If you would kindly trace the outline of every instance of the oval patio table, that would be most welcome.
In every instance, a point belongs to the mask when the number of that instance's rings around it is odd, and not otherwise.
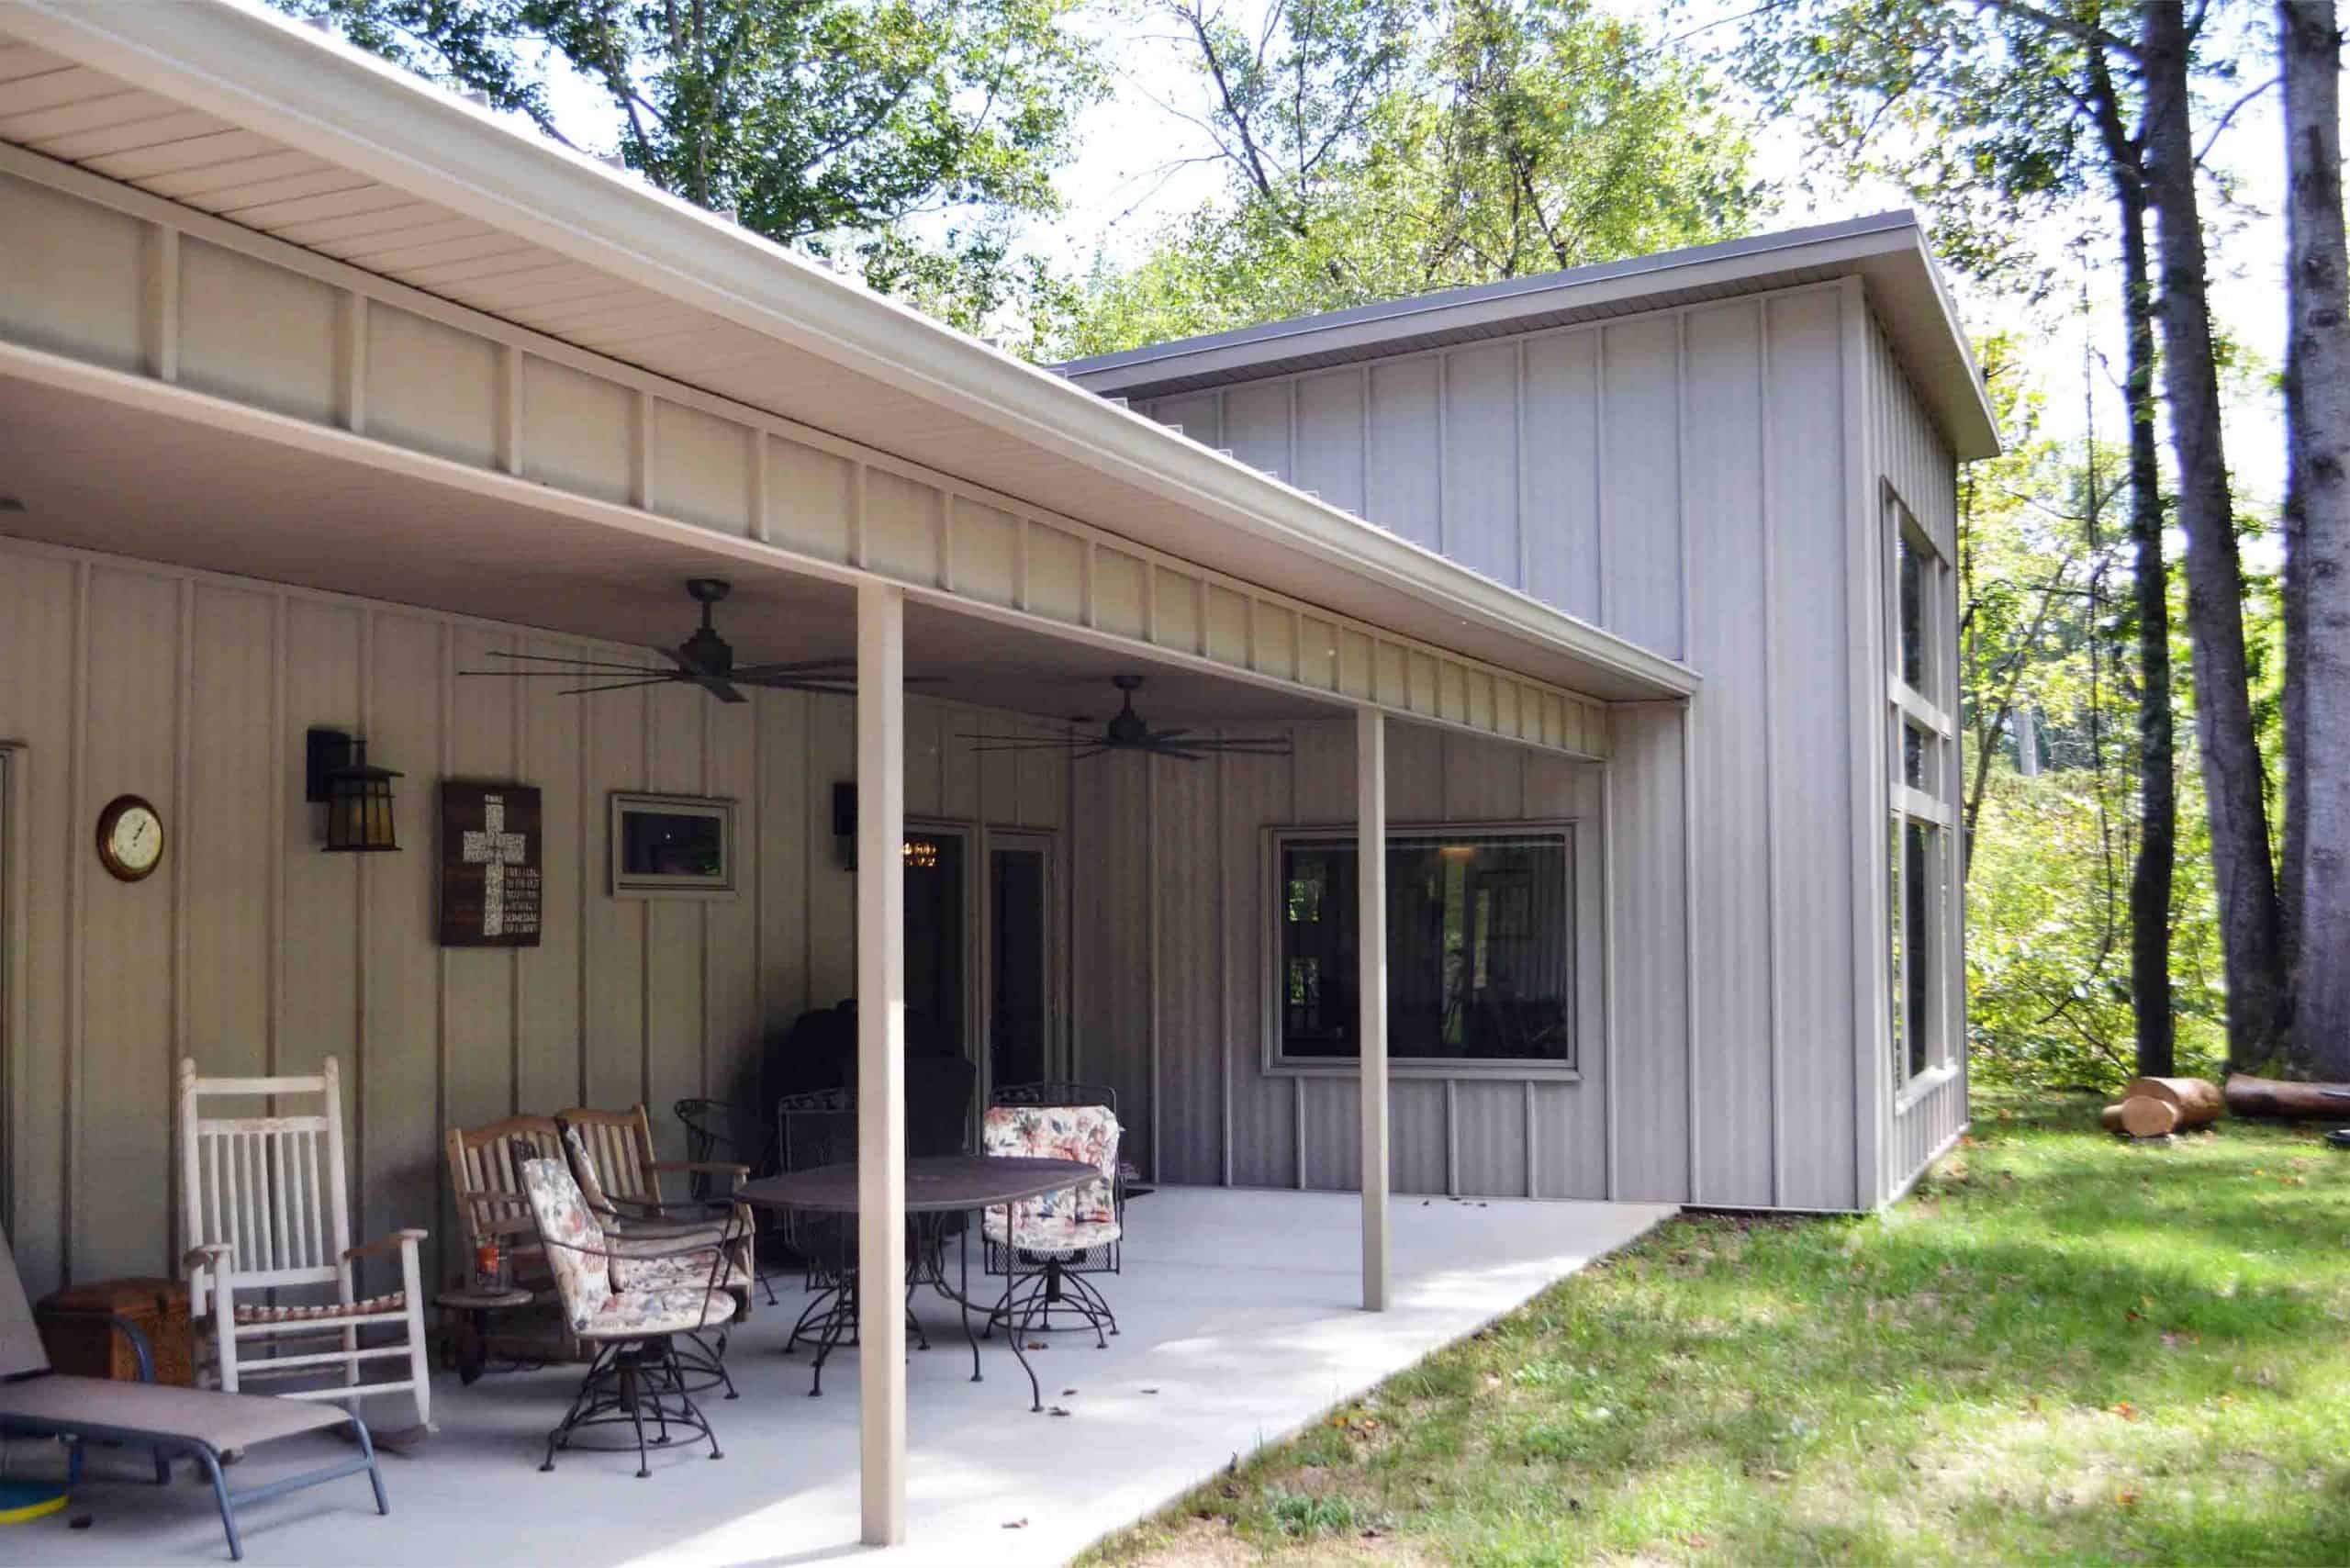
[[[913,1232],[906,1282],[910,1315],[912,1291],[926,1282],[957,1305],[973,1359],[973,1382],[982,1381],[977,1337],[971,1331],[968,1260],[969,1226],[957,1232],[958,1283],[950,1285],[944,1271],[944,1221],[949,1215],[1002,1209],[1009,1236],[1013,1204],[1102,1179],[1100,1170],[1083,1161],[1022,1157],[959,1155],[915,1158],[906,1161],[904,1210]],[[845,1216],[859,1212],[858,1169],[855,1162],[839,1162],[748,1182],[733,1193],[738,1201],[757,1206]],[[849,1226],[841,1226],[830,1271],[820,1279],[815,1299],[796,1325],[787,1350],[805,1333],[817,1342],[811,1396],[821,1394],[822,1369],[832,1350],[854,1334],[857,1316],[857,1270],[849,1258]],[[1031,1383],[1033,1410],[1042,1411],[1041,1387],[1007,1314],[1016,1271],[1007,1269],[1004,1304],[1008,1343]]]

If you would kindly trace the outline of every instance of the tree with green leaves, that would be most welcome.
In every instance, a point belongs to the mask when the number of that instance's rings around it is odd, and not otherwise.
[[[591,151],[613,151],[651,184],[778,241],[859,262],[877,286],[901,289],[968,327],[1036,276],[1005,241],[1008,220],[1058,209],[1051,174],[1069,153],[1075,115],[1105,87],[1095,49],[1072,25],[1075,0],[274,0],[292,13],[327,19],[354,43],[531,118],[543,133],[570,146],[579,129],[563,124],[553,78],[563,70],[593,85],[609,113],[613,140],[581,137]]]
[[[1164,224],[1133,267],[1096,264],[1069,347],[1080,354],[1705,241],[1736,232],[1757,205],[1747,140],[1703,73],[1631,24],[1585,0],[1276,0],[1245,25],[1211,0],[1150,0],[1169,22],[1206,107],[1184,114],[1227,179],[1218,197]]]
[[[2169,1071],[2175,1034],[2169,935],[2177,837],[2165,501],[2156,438],[2157,364],[2165,368],[2189,556],[2188,613],[2231,993],[2234,1058],[2266,1062],[2277,1047],[2284,994],[2275,890],[2240,611],[2243,580],[2220,441],[2190,135],[2195,87],[2232,82],[2235,58],[2171,5],[2114,0],[1800,0],[1759,10],[1748,22],[1740,68],[1770,105],[1804,115],[1812,130],[1851,167],[1897,181],[1934,215],[1946,252],[1986,282],[2035,297],[2051,287],[2058,262],[2031,249],[2032,234],[2063,221],[2119,261],[2133,590],[2126,617],[2135,633],[2140,838],[2131,892],[2132,983],[2141,1071]],[[2171,353],[2157,360],[2158,326]]]

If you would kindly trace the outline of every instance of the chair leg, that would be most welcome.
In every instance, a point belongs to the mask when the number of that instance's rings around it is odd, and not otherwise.
[[[634,1428],[640,1461],[639,1479],[649,1478],[651,1474],[643,1420],[639,1406],[639,1382],[637,1369],[632,1361],[622,1358],[620,1368],[620,1396]]]
[[[232,1561],[242,1561],[244,1555],[234,1515],[233,1505],[222,1473],[218,1455],[208,1446],[200,1446],[195,1451],[207,1473],[212,1487]]]
[[[378,1467],[376,1456],[369,1431],[364,1420],[355,1415],[351,1418],[358,1444],[366,1462],[368,1474],[377,1504],[379,1516],[388,1516],[388,1502]]]

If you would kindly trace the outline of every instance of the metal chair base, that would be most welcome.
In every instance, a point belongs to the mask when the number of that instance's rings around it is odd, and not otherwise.
[[[1057,1262],[1047,1262],[1035,1274],[1014,1279],[1005,1300],[989,1313],[986,1333],[991,1335],[1000,1325],[1009,1333],[1020,1334],[1092,1330],[1096,1335],[1098,1348],[1106,1349],[1106,1336],[1120,1333],[1115,1313],[1085,1274],[1069,1271]]]
[[[709,1440],[712,1461],[724,1457],[713,1431],[689,1392],[688,1373],[671,1336],[656,1338],[610,1341],[600,1347],[565,1419],[550,1433],[542,1473],[554,1471],[556,1453],[572,1449],[578,1435],[589,1429],[627,1426],[632,1433],[640,1464],[637,1478],[650,1477],[649,1448],[668,1445],[674,1427]],[[577,1444],[585,1451],[625,1452],[625,1447]],[[655,1435],[647,1439],[647,1422],[653,1425]],[[716,1375],[726,1379],[722,1363]]]

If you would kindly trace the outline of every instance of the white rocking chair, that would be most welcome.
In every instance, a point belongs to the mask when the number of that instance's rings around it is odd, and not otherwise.
[[[211,1318],[220,1387],[234,1394],[247,1380],[289,1376],[309,1380],[341,1372],[341,1385],[285,1390],[285,1398],[354,1402],[362,1396],[411,1391],[420,1428],[430,1424],[430,1389],[418,1246],[429,1232],[413,1228],[354,1247],[350,1241],[341,1102],[337,1061],[330,1057],[319,1076],[203,1079],[193,1058],[183,1058],[179,1077],[179,1120],[185,1260],[194,1319]],[[397,1255],[402,1288],[364,1300],[355,1295],[354,1263],[366,1256]],[[206,1100],[275,1096],[281,1114],[203,1115]],[[361,1382],[361,1362],[405,1361],[393,1380]],[[398,1327],[397,1342],[362,1346],[360,1329]],[[331,1299],[300,1299],[319,1287],[331,1287]],[[332,1350],[304,1349],[301,1341],[333,1340]],[[277,1292],[276,1299],[242,1299],[247,1292]],[[313,1097],[315,1108],[286,1103]]]

